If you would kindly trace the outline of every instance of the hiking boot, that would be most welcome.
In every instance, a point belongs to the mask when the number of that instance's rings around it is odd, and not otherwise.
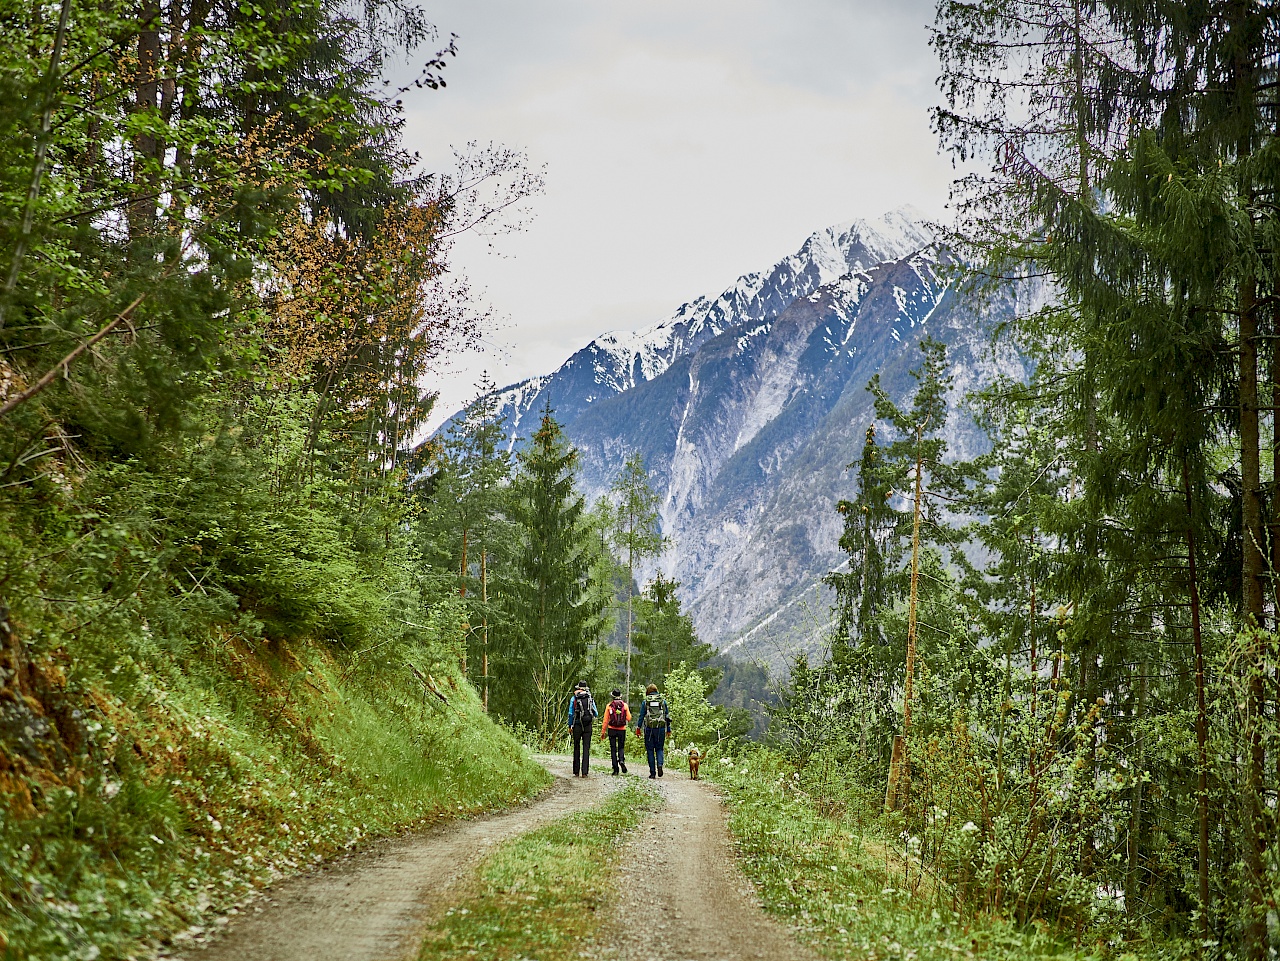
[[[612,771],[612,775],[615,776],[619,775],[619,770],[615,767]]]
[[[659,764],[657,771],[657,775],[659,778],[663,777],[663,766]]]
[[[648,776],[649,779],[654,779],[656,778],[656,774],[651,772]]]
[[[621,771],[624,775],[628,773],[628,772],[627,768],[625,764],[621,764]]]

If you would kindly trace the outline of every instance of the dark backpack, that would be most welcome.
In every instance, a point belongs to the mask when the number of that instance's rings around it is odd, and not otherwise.
[[[645,727],[650,728],[666,727],[666,717],[665,704],[660,694],[652,694],[646,700],[646,712]]]
[[[590,694],[586,691],[579,691],[574,693],[573,702],[573,725],[579,731],[591,729],[592,725],[592,719],[590,707]]]
[[[613,699],[610,704],[610,708],[612,712],[609,727],[613,729],[625,729],[627,709],[625,702],[620,699]]]

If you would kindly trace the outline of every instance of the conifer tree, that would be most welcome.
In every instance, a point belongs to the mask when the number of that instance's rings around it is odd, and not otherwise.
[[[434,492],[435,509],[430,516],[430,526],[445,529],[436,531],[436,537],[446,537],[451,547],[446,552],[456,576],[458,594],[466,602],[469,618],[467,665],[487,708],[490,682],[491,631],[504,614],[494,597],[504,591],[516,550],[517,531],[508,519],[512,458],[506,447],[505,419],[499,412],[493,382],[485,378],[478,386],[477,396],[451,424],[444,440],[444,467]]]
[[[837,621],[833,659],[840,662],[854,645],[883,645],[884,639],[878,615],[881,608],[892,601],[885,582],[884,543],[899,521],[899,517],[891,502],[893,490],[885,474],[874,421],[867,428],[862,453],[858,462],[857,493],[853,501],[841,500],[837,502],[836,510],[844,519],[839,545],[849,556],[847,572],[833,571],[824,580],[835,589]]]
[[[684,663],[701,675],[708,691],[714,691],[723,673],[717,668],[704,666],[716,653],[714,648],[697,637],[691,618],[682,612],[676,593],[679,584],[659,573],[647,586],[643,595],[637,602],[635,642],[635,670],[641,684],[655,683],[662,689],[667,674],[678,665]]]
[[[531,716],[540,732],[550,734],[561,726],[565,698],[586,669],[591,645],[604,627],[603,602],[590,588],[590,576],[598,544],[586,522],[584,499],[575,487],[576,450],[569,446],[548,402],[542,413],[540,425],[519,457],[519,466],[512,485],[511,518],[520,525],[523,541],[516,565],[517,576],[507,597],[508,615],[514,633],[501,664],[505,712],[514,717]]]
[[[938,114],[939,131],[959,156],[988,150],[993,164],[987,191],[970,191],[977,223],[1003,238],[981,268],[997,273],[1019,264],[1051,272],[1059,285],[1060,303],[1038,315],[1025,340],[1042,362],[1035,408],[1061,423],[1062,461],[1073,475],[1058,508],[1048,499],[1035,521],[1055,548],[1045,585],[1067,613],[1062,627],[1079,672],[1053,681],[1075,689],[1077,736],[1096,745],[1099,704],[1110,708],[1109,745],[1187,697],[1178,677],[1194,677],[1198,822],[1197,883],[1203,938],[1211,933],[1206,687],[1202,594],[1220,595],[1227,563],[1246,630],[1262,629],[1268,615],[1268,546],[1260,442],[1264,408],[1261,378],[1267,319],[1260,310],[1261,292],[1274,289],[1274,197],[1275,169],[1256,160],[1274,138],[1275,83],[1280,47],[1275,4],[1108,3],[986,1],[940,5],[938,41],[950,109]],[[1263,840],[1264,750],[1254,736],[1238,792],[1249,907],[1243,917],[1247,955],[1265,953]],[[1141,858],[1144,796],[1138,778],[1131,796],[1130,876]],[[1229,490],[1239,519],[1213,538],[1204,522]],[[1147,674],[1153,656],[1186,666],[1154,685]],[[1256,719],[1267,712],[1263,688],[1255,683],[1245,713]],[[1239,453],[1237,462],[1221,470],[1221,446],[1227,438]],[[1080,865],[1091,870],[1095,845],[1086,835]],[[1140,766],[1140,733],[1125,771]],[[1086,766],[1095,782],[1102,778],[1091,749]],[[1200,551],[1218,560],[1198,566]]]
[[[884,484],[909,506],[897,513],[897,523],[888,542],[887,558],[894,572],[890,580],[907,600],[906,638],[890,637],[890,645],[903,653],[902,679],[903,713],[901,736],[901,765],[891,771],[886,804],[891,810],[909,795],[910,773],[909,750],[917,658],[923,552],[929,544],[951,548],[961,539],[946,516],[948,505],[959,501],[967,493],[963,469],[947,461],[947,444],[943,436],[948,414],[947,393],[952,383],[947,368],[945,345],[927,336],[919,343],[923,362],[910,372],[916,384],[909,409],[901,409],[888,395],[876,374],[867,388],[874,394],[876,416],[887,423],[896,436],[882,448],[883,469],[876,469],[878,483]]]

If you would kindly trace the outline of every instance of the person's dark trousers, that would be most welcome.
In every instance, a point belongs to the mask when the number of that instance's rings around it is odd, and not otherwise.
[[[658,768],[662,767],[664,763],[664,748],[667,731],[665,727],[651,728],[647,726],[644,730],[644,737],[648,764],[651,776],[656,777]]]
[[[620,770],[626,774],[625,753],[627,731],[625,728],[620,730],[608,729],[611,761],[614,774]]]
[[[573,748],[573,772],[576,777],[580,772],[583,777],[588,776],[592,730],[581,731],[575,728],[572,732]]]

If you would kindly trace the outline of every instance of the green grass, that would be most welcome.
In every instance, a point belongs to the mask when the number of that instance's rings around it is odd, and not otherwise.
[[[605,920],[600,916],[607,902],[603,867],[615,861],[624,836],[661,803],[656,793],[638,780],[628,778],[617,792],[596,808],[563,819],[502,845],[481,867],[473,892],[449,910],[423,942],[418,961],[451,961],[455,959],[486,959],[490,961],[558,961],[577,957]]]
[[[256,649],[226,647],[162,671],[125,660],[112,685],[94,689],[95,714],[88,727],[98,755],[111,761],[75,784],[20,783],[0,809],[0,957],[6,960],[139,957],[163,940],[242,898],[249,890],[364,842],[448,818],[462,817],[509,805],[538,791],[550,778],[510,736],[487,719],[472,689],[437,665],[435,675],[450,705],[425,697],[409,672],[343,679],[340,665],[315,648],[268,650],[264,644]]]
[[[904,882],[901,860],[868,821],[861,820],[856,813],[827,817],[819,813],[790,776],[791,769],[764,751],[731,765],[714,763],[707,769],[726,790],[730,807],[730,827],[743,869],[757,887],[768,911],[799,927],[804,939],[826,957],[908,961],[953,961],[958,958],[991,961],[1082,961],[1093,958],[1177,958],[1176,946],[1076,944],[1071,936],[1043,924],[1020,926],[1001,916],[966,914],[953,909],[946,891],[925,881],[917,886]]]

